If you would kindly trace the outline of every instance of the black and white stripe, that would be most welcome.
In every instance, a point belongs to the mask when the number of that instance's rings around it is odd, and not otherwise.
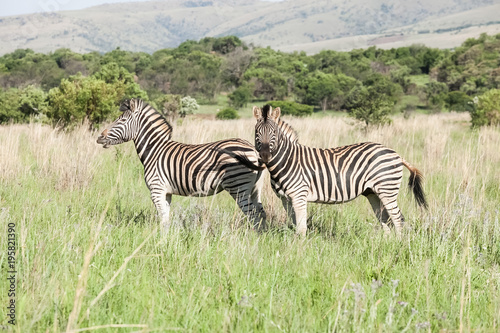
[[[297,233],[306,234],[307,202],[331,203],[333,204],[347,202],[361,195],[367,197],[376,215],[386,232],[390,231],[390,226],[394,226],[396,233],[400,233],[404,222],[404,218],[397,204],[397,199],[403,174],[403,166],[407,167],[411,172],[409,184],[419,205],[426,207],[427,205],[422,188],[422,174],[398,155],[395,151],[380,144],[368,142],[328,149],[313,148],[299,144],[296,132],[286,123],[280,119],[280,108],[273,109],[268,104],[262,109],[254,107],[253,112],[257,122],[255,129],[255,143],[261,159],[270,172],[272,188],[281,199],[285,208],[292,218],[297,227]]]
[[[258,163],[258,154],[253,146],[247,141],[240,139],[230,139],[204,144],[187,144],[171,141],[172,128],[165,118],[152,107],[139,99],[133,99],[122,103],[120,110],[124,112],[110,127],[102,132],[97,141],[105,147],[118,144],[132,140],[144,168],[145,181],[151,193],[151,197],[161,218],[162,229],[166,231],[169,225],[169,213],[172,194],[184,196],[209,196],[225,190],[234,198],[241,209],[252,221],[256,227],[262,228],[265,224],[265,213],[261,205],[262,169]]]

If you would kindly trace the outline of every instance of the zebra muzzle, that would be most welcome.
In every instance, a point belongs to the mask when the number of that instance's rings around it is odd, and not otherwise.
[[[109,143],[107,138],[104,136],[102,135],[98,137],[97,142],[98,144],[102,144],[103,146],[103,148],[108,148]]]
[[[268,163],[271,158],[271,153],[269,152],[262,152],[258,155],[260,155],[260,161],[265,164]]]

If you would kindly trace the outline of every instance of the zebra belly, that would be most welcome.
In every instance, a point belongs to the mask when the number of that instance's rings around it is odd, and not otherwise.
[[[213,184],[213,186],[207,182],[194,182],[195,186],[192,184],[184,184],[184,186],[178,186],[181,184],[175,184],[171,187],[172,191],[172,194],[184,196],[198,197],[202,197],[209,196],[216,194],[224,190],[220,184]]]
[[[347,198],[342,200],[334,198],[320,199],[315,195],[309,195],[307,199],[308,202],[322,203],[329,204],[339,204],[348,202],[353,200],[359,196],[359,195],[352,197]]]

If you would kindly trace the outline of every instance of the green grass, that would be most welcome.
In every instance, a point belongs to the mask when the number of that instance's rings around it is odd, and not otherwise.
[[[0,128],[0,157],[13,156],[0,161],[0,216],[1,236],[0,323],[15,332],[65,332],[73,310],[72,328],[104,327],[98,332],[167,331],[224,332],[419,331],[457,330],[487,332],[498,331],[500,314],[500,227],[498,205],[500,194],[498,173],[500,133],[498,128],[473,132],[441,116],[433,118],[398,119],[392,127],[362,134],[336,118],[322,117],[321,128],[315,127],[319,120],[294,119],[303,142],[316,142],[314,137],[304,135],[309,131],[325,133],[333,127],[340,141],[351,141],[365,134],[367,140],[389,141],[405,158],[425,172],[430,209],[428,213],[419,212],[406,190],[407,172],[401,193],[400,203],[410,228],[401,239],[385,237],[377,227],[367,201],[361,198],[343,205],[309,205],[309,233],[303,240],[284,224],[284,213],[267,183],[263,201],[272,226],[268,232],[257,234],[249,229],[234,203],[226,193],[207,198],[186,198],[173,196],[172,219],[178,226],[163,240],[156,232],[157,218],[142,176],[142,169],[131,143],[103,150],[93,142],[95,136],[82,131],[68,134],[51,132],[48,127],[11,125]],[[10,221],[17,225],[17,326],[9,326],[6,317],[6,226]],[[212,133],[208,125],[203,132],[196,127],[192,132]],[[193,127],[195,123],[187,121],[180,126]],[[252,120],[238,120],[251,126]]]
[[[201,115],[206,115],[215,116],[215,114],[225,108],[229,107],[228,102],[228,98],[226,94],[219,94],[215,103],[213,104],[201,104],[199,110],[195,113]],[[252,110],[253,105],[259,105],[262,103],[254,102],[250,102],[247,106],[237,109],[239,115],[243,118],[249,118],[253,117]]]
[[[410,81],[418,86],[425,86],[425,84],[429,83],[429,75],[427,74],[422,74],[420,75],[413,75],[409,76],[410,80]]]

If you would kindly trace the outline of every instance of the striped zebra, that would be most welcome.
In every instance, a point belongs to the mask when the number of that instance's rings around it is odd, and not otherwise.
[[[348,202],[361,195],[366,196],[385,232],[389,233],[393,226],[399,235],[404,222],[404,218],[397,204],[397,199],[403,173],[403,165],[410,170],[409,186],[412,190],[418,204],[426,208],[427,204],[422,187],[422,174],[401,157],[393,150],[380,144],[368,142],[328,149],[315,148],[304,146],[298,143],[298,136],[291,126],[280,119],[280,108],[273,109],[269,104],[262,108],[254,107],[252,112],[257,120],[255,131],[255,143],[262,162],[266,165],[270,173],[272,188],[281,199],[284,207],[296,226],[297,233],[305,235],[307,228],[307,202],[331,203],[332,204]]]
[[[151,194],[151,198],[161,218],[161,226],[163,233],[169,230],[169,214],[172,195],[191,196],[209,196],[225,190],[235,199],[239,207],[249,218],[258,229],[264,228],[266,216],[261,203],[262,173],[263,167],[258,166],[258,154],[253,146],[247,141],[240,139],[230,139],[204,144],[185,144],[177,142],[171,140],[172,128],[165,118],[152,107],[139,99],[131,99],[122,103],[119,110],[123,112],[119,117],[110,127],[104,130],[96,141],[105,148],[132,140],[135,145],[137,153],[144,167],[144,176],[146,184]]]

